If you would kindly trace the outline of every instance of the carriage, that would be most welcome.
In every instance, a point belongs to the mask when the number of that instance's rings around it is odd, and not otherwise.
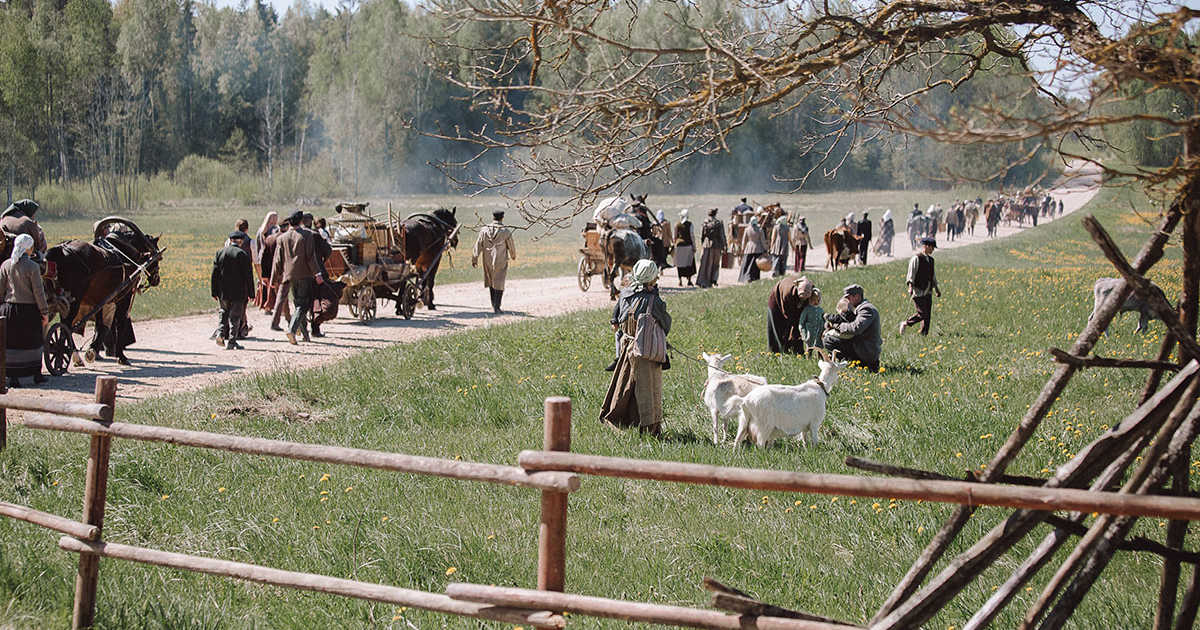
[[[352,316],[363,322],[375,319],[377,298],[393,299],[397,306],[396,311],[406,319],[411,319],[419,302],[423,284],[422,279],[413,266],[406,261],[404,254],[403,230],[398,219],[389,207],[385,221],[366,212],[368,203],[340,203],[335,208],[339,216],[328,220],[332,252],[325,264],[326,277],[345,284],[340,303],[347,306]]]
[[[605,255],[602,243],[604,233],[596,222],[588,222],[582,231],[583,241],[583,246],[579,251],[581,255],[577,267],[577,279],[579,288],[584,292],[589,291],[591,284],[591,276],[601,274],[603,286],[607,289],[611,287],[611,279],[607,269]]]

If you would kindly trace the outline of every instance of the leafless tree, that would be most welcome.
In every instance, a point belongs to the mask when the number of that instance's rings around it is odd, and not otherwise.
[[[1129,96],[1125,86],[1136,79],[1152,90],[1175,90],[1194,102],[1200,94],[1200,57],[1192,43],[1198,11],[1174,3],[1115,0],[910,0],[838,3],[809,0],[733,0],[727,3],[584,0],[430,0],[429,9],[446,18],[446,35],[437,45],[461,50],[468,63],[446,70],[452,81],[469,93],[475,107],[490,113],[490,124],[473,129],[437,129],[431,133],[476,145],[475,159],[439,165],[463,183],[516,195],[529,218],[554,221],[581,210],[591,200],[695,156],[727,150],[726,140],[757,110],[776,117],[803,107],[819,116],[819,132],[789,139],[818,159],[807,172],[778,174],[798,188],[814,175],[831,175],[864,141],[910,134],[959,145],[1021,143],[1030,154],[1050,148],[1066,159],[1091,160],[1107,126],[1141,119],[1163,124],[1193,148],[1200,144],[1200,118],[1194,109],[1172,117],[1143,111],[1115,115],[1106,104]],[[934,90],[959,89],[1000,67],[1016,78],[1011,93],[981,100],[965,110],[939,114],[924,107]],[[1197,166],[1194,150],[1186,149],[1172,165],[1154,170],[1121,169],[1102,163],[1110,175],[1121,175],[1169,188],[1176,201],[1195,198]],[[565,191],[574,196],[566,202],[536,202],[538,194]],[[500,152],[502,166],[485,171],[474,167]],[[1037,103],[1032,109],[1014,106],[1030,99]]]

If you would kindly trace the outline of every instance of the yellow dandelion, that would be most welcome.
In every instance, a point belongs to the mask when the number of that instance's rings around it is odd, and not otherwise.
[[[331,477],[327,472],[320,477],[319,482],[324,482],[329,481]]]
[[[217,491],[219,492],[217,493],[222,493],[226,492],[226,488],[224,487],[219,487]]]
[[[162,496],[161,494],[160,500],[163,501],[167,500],[170,496],[170,494],[163,494]]]
[[[446,569],[445,573],[446,577],[452,575],[457,572],[457,568],[452,566]]]
[[[345,488],[344,493],[348,493],[352,491],[354,488],[354,486],[349,486]]]
[[[388,516],[384,516],[381,518],[381,522],[386,522],[390,519],[389,518]]]

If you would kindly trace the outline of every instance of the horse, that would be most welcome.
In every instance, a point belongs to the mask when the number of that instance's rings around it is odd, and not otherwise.
[[[824,239],[827,250],[827,257],[826,266],[831,267],[834,272],[839,266],[848,267],[851,260],[855,259],[860,245],[861,237],[856,236],[848,227],[840,226],[825,232]]]
[[[615,301],[619,291],[617,278],[631,271],[634,264],[639,260],[650,258],[650,252],[644,239],[632,230],[623,228],[608,231],[603,238],[603,247],[605,264],[604,273],[610,287],[610,299]]]
[[[421,278],[422,293],[421,297],[427,309],[435,310],[433,291],[436,276],[442,256],[447,246],[454,248],[458,246],[456,208],[447,209],[440,208],[430,213],[419,213],[411,215],[400,223],[400,233],[402,238],[405,261],[412,264]],[[401,307],[401,300],[396,300],[398,314]]]
[[[641,224],[636,229],[637,233],[645,243],[649,243],[654,237],[652,228],[658,224],[656,218],[646,204],[647,194],[637,195],[630,193],[630,197],[632,202],[629,212],[640,220]]]
[[[158,248],[159,236],[146,236],[131,220],[113,216],[98,221],[94,227],[94,242],[76,240],[66,241],[48,249],[46,256],[48,267],[53,269],[48,278],[53,293],[62,291],[70,307],[59,318],[76,334],[84,334],[87,318],[93,321],[95,333],[89,345],[89,357],[99,356],[101,348],[122,365],[130,365],[123,349],[135,341],[130,312],[134,296],[140,290],[160,284],[159,261],[164,250]],[[139,268],[144,268],[142,281],[127,283]],[[72,359],[77,366],[84,364],[77,353]]]

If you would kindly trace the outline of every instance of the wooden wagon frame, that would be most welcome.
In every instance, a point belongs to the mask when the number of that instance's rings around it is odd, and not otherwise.
[[[346,284],[339,303],[347,305],[352,316],[366,323],[376,318],[376,303],[379,298],[393,299],[397,304],[397,313],[409,320],[413,316],[421,294],[422,280],[415,267],[404,260],[404,232],[398,217],[388,207],[386,219],[369,214],[366,209],[369,204],[365,202],[344,202],[335,206],[338,216],[329,220],[332,252],[325,264],[326,277]]]

